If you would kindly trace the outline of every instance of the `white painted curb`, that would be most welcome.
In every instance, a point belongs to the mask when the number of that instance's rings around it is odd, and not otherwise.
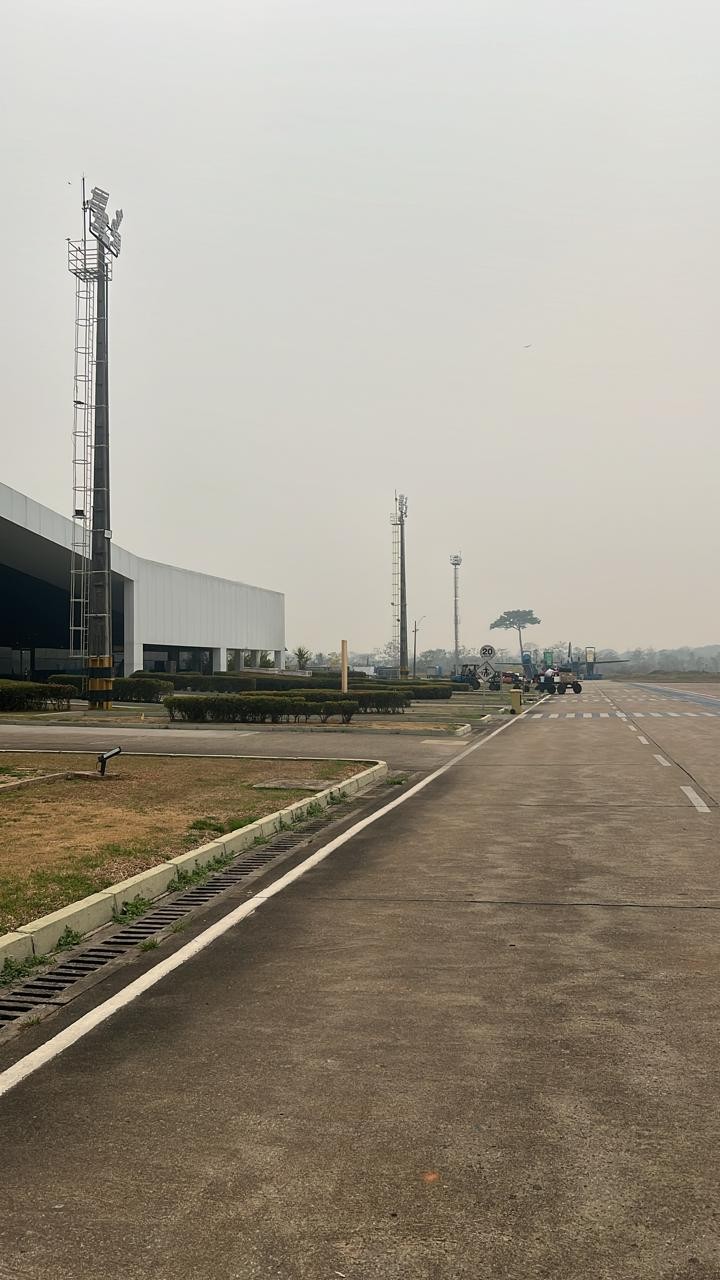
[[[111,922],[114,910],[121,911],[124,904],[139,896],[152,900],[162,895],[179,870],[193,871],[220,856],[239,853],[253,845],[258,838],[266,838],[302,820],[310,806],[328,807],[337,799],[362,792],[388,776],[387,762],[379,761],[368,769],[331,787],[195,849],[171,859],[97,893],[20,927],[16,930],[0,937],[0,971],[6,959],[27,960],[33,955],[45,955],[55,947],[67,928],[84,935]]]

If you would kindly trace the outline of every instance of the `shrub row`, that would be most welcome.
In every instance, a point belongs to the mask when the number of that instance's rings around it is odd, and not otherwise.
[[[75,697],[81,696],[85,685],[85,677],[75,673],[70,674],[54,674],[49,676],[48,683],[69,686],[73,688]]]
[[[46,684],[33,682],[6,680],[0,680],[0,711],[61,710],[69,709],[71,697],[77,696],[75,689],[72,685],[55,682]]]
[[[140,680],[127,678],[115,678],[113,682],[112,697],[113,701],[124,702],[149,703],[160,702],[164,697],[173,694],[173,686],[171,682],[162,678]]]
[[[229,673],[217,673],[213,675],[203,675],[185,672],[168,673],[164,672],[134,672],[130,678],[134,681],[143,682],[159,679],[168,682],[176,691],[211,692],[240,692],[251,691],[256,688],[256,677]]]
[[[137,672],[132,672],[131,679],[163,679],[171,682],[176,691],[199,692],[233,692],[258,690],[264,692],[290,692],[310,690],[340,690],[340,675],[326,674],[308,677],[291,673],[255,672],[251,675],[230,672],[208,675],[186,672],[167,673],[163,672]],[[363,673],[350,673],[350,685],[361,684],[363,688],[368,687],[366,678]]]
[[[381,686],[371,689],[351,690],[348,695],[336,690],[325,690],[319,691],[308,688],[294,690],[286,695],[295,702],[305,702],[316,703],[321,700],[335,703],[349,698],[358,704],[359,712],[389,712],[396,713],[404,711],[410,700],[409,695],[403,690],[389,690]],[[271,695],[259,691],[245,695],[249,701],[263,700]]]
[[[343,723],[349,723],[358,709],[357,701],[346,699],[334,699],[326,701],[312,701],[275,694],[266,696],[231,694],[171,695],[164,698],[163,702],[172,720],[178,718],[195,723],[209,721],[216,722],[273,723],[306,721],[313,716],[318,716],[323,724],[332,716],[339,716]]]

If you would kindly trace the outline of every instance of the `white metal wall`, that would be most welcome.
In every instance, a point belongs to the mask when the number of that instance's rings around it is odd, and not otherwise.
[[[285,642],[284,594],[143,559],[113,544],[112,553],[113,574],[125,579],[125,669],[128,673],[142,664],[142,644],[200,647],[223,651],[229,648],[260,649],[283,653]],[[72,544],[72,521],[0,483],[0,517],[54,544],[47,552],[62,547],[67,553],[67,582],[69,587],[69,551]],[[25,556],[24,570],[44,579],[42,544],[36,544]],[[64,576],[64,561],[55,563],[52,581]],[[12,564],[12,546],[2,558]]]

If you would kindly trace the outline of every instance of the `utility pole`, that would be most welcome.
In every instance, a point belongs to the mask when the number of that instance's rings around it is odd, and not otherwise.
[[[459,569],[462,563],[462,558],[461,554],[455,554],[450,557],[450,562],[453,567],[454,599],[454,674],[458,675],[460,664],[460,653],[459,630],[460,617],[459,612]]]
[[[417,647],[417,634],[419,626],[419,622],[422,622],[427,615],[422,615],[420,619],[414,621],[413,628],[413,667],[412,671],[413,679],[417,678],[416,677]]]

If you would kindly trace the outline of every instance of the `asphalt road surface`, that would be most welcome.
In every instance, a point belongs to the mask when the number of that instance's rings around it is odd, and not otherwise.
[[[363,830],[246,919],[0,1098],[2,1166],[1,1280],[147,1280],[327,1280],[456,1280],[719,1280],[720,891],[719,879],[720,699],[602,682],[576,697],[553,698],[455,762],[444,775]],[[70,1008],[0,1048],[0,1088],[3,1071],[77,1015]],[[107,998],[102,983],[80,1009]],[[142,964],[161,963],[162,947]]]
[[[395,769],[428,769],[446,759],[466,745],[463,739],[444,734],[426,735],[402,732],[336,732],[267,730],[182,729],[138,729],[110,726],[106,729],[78,726],[23,725],[0,723],[0,750],[85,751],[96,753],[119,744],[125,752],[212,755],[217,754],[262,756],[272,758],[311,757],[315,758],[384,759]]]

